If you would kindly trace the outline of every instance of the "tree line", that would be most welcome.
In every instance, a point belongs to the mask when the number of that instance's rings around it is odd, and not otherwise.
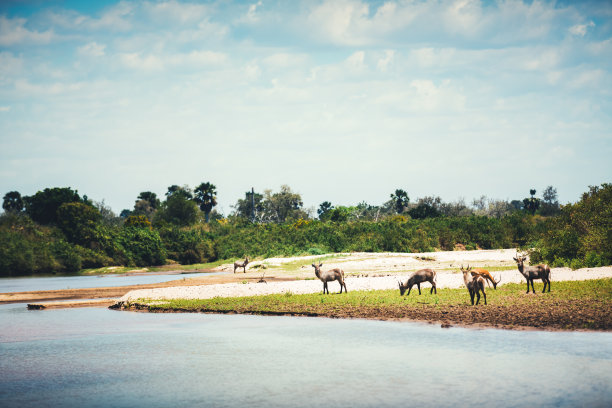
[[[382,205],[372,205],[362,202],[354,206],[335,206],[326,200],[316,209],[305,209],[300,195],[284,184],[277,193],[269,189],[260,194],[252,190],[236,202],[228,216],[217,212],[216,186],[208,181],[195,187],[171,185],[162,199],[150,191],[141,192],[136,198],[133,208],[123,210],[118,216],[103,202],[95,202],[68,187],[47,188],[25,198],[15,191],[6,193],[3,199],[4,212],[0,217],[0,276],[46,273],[76,272],[80,269],[114,265],[150,266],[173,262],[190,264],[245,256],[271,256],[353,251],[375,252],[380,251],[409,252],[481,248],[534,247],[533,258],[555,264],[598,266],[611,263],[610,234],[610,184],[590,188],[577,204],[559,205],[556,191],[551,185],[545,189],[542,199],[535,197],[536,191],[532,189],[529,196],[521,200],[503,201],[480,197],[468,205],[462,200],[448,204],[437,197],[424,197],[411,201],[406,191],[397,188]]]

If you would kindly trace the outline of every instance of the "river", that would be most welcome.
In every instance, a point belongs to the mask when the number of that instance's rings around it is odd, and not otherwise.
[[[165,274],[135,274],[131,275],[123,274],[114,274],[83,276],[35,277],[0,278],[0,293],[71,289],[88,288],[111,287],[123,286],[158,283],[185,278],[191,278],[206,275],[211,275],[224,274],[228,272],[207,272],[205,273]]]
[[[28,310],[25,304],[0,305],[0,407],[260,407],[393,407],[401,405],[427,407],[495,406],[500,407],[612,407],[612,333],[515,331],[457,328],[443,329],[438,326],[417,323],[296,317],[195,314],[151,314],[95,308],[40,310]],[[46,287],[66,284],[61,278],[47,278]],[[39,282],[31,281],[25,290],[32,290]]]

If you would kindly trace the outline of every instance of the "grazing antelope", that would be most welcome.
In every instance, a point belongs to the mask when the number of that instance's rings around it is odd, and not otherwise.
[[[246,267],[249,262],[249,260],[248,255],[242,263],[238,262],[239,261],[234,262],[234,273],[236,273],[236,270],[241,267],[244,268],[243,273],[246,273]]]
[[[398,281],[400,291],[400,295],[403,296],[406,290],[408,290],[407,296],[409,296],[412,287],[416,284],[420,295],[421,293],[420,284],[424,282],[430,282],[432,286],[430,294],[434,292],[434,290],[437,295],[436,278],[436,272],[431,269],[423,269],[415,272],[409,277],[405,284]]]
[[[315,274],[323,283],[323,294],[329,294],[328,286],[328,282],[335,281],[337,280],[340,284],[340,292],[341,294],[344,287],[345,293],[348,293],[344,280],[344,273],[342,269],[336,268],[325,272],[321,272],[322,262],[318,266],[313,263],[312,265],[315,269]]]
[[[485,290],[485,279],[481,276],[477,274],[476,275],[472,275],[470,266],[468,265],[467,269],[464,269],[462,265],[460,269],[463,275],[464,282],[469,292],[471,300],[471,304],[474,305],[474,304],[478,305],[480,298],[480,292],[482,292],[484,299],[485,305],[487,305],[486,295]],[[475,295],[477,298],[476,303],[474,303],[474,299]]]
[[[485,279],[486,282],[489,287],[492,283],[494,289],[496,289],[497,283],[498,285],[501,280],[501,275],[497,281],[495,281],[491,274],[490,274],[488,270],[483,269],[479,268],[476,268],[471,270],[472,277],[477,275],[480,276]]]
[[[529,293],[529,288],[530,282],[533,293],[535,293],[535,291],[533,283],[534,279],[540,279],[544,282],[543,294],[546,290],[548,284],[548,292],[550,292],[550,269],[548,265],[544,264],[540,264],[533,266],[524,266],[524,262],[528,257],[525,255],[519,255],[517,251],[516,257],[513,258],[517,264],[518,269],[521,274],[526,278],[527,282],[527,293]]]

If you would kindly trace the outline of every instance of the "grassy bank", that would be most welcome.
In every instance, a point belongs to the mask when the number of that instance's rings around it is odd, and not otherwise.
[[[554,282],[551,293],[525,294],[525,284],[508,284],[487,292],[488,305],[471,306],[467,289],[439,289],[437,295],[425,290],[421,296],[413,291],[409,297],[401,297],[397,290],[373,291],[356,291],[341,295],[337,294],[328,295],[316,294],[295,295],[290,293],[265,296],[190,300],[152,301],[142,300],[123,307],[154,312],[188,312],[315,316],[339,318],[404,319],[434,322],[444,325],[482,325],[505,328],[534,328],[556,330],[612,330],[612,278],[586,281]],[[542,284],[536,286],[536,290],[542,290]]]

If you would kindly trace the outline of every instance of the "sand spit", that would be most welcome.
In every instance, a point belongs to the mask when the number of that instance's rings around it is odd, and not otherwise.
[[[512,258],[516,253],[515,249],[498,250],[456,251],[424,253],[358,253],[286,258],[271,258],[251,263],[246,274],[231,274],[237,278],[244,277],[244,281],[233,283],[207,284],[202,281],[201,285],[136,290],[126,293],[119,302],[134,301],[138,299],[202,299],[218,297],[232,297],[255,296],[288,292],[294,294],[314,293],[322,291],[322,283],[315,277],[310,263],[323,258],[323,269],[342,268],[346,275],[346,283],[348,291],[394,289],[398,287],[398,280],[405,280],[413,271],[427,267],[437,270],[437,284],[439,288],[458,288],[463,286],[462,276],[459,272],[459,266],[469,264],[476,267],[501,268],[506,270],[492,271],[493,275],[501,277],[501,283],[525,283],[524,278],[519,273]],[[569,268],[553,268],[551,272],[552,289],[555,281],[596,279],[612,277],[612,266],[597,268],[587,268],[573,271]],[[264,273],[266,277],[274,279],[289,279],[286,281],[272,281],[258,283],[256,278]],[[333,282],[329,284],[330,291],[339,291],[339,283]],[[294,266],[296,262],[304,264],[298,267],[289,268],[290,263]],[[218,268],[226,271],[231,265],[224,265]],[[423,284],[422,289],[429,290],[429,284]]]

